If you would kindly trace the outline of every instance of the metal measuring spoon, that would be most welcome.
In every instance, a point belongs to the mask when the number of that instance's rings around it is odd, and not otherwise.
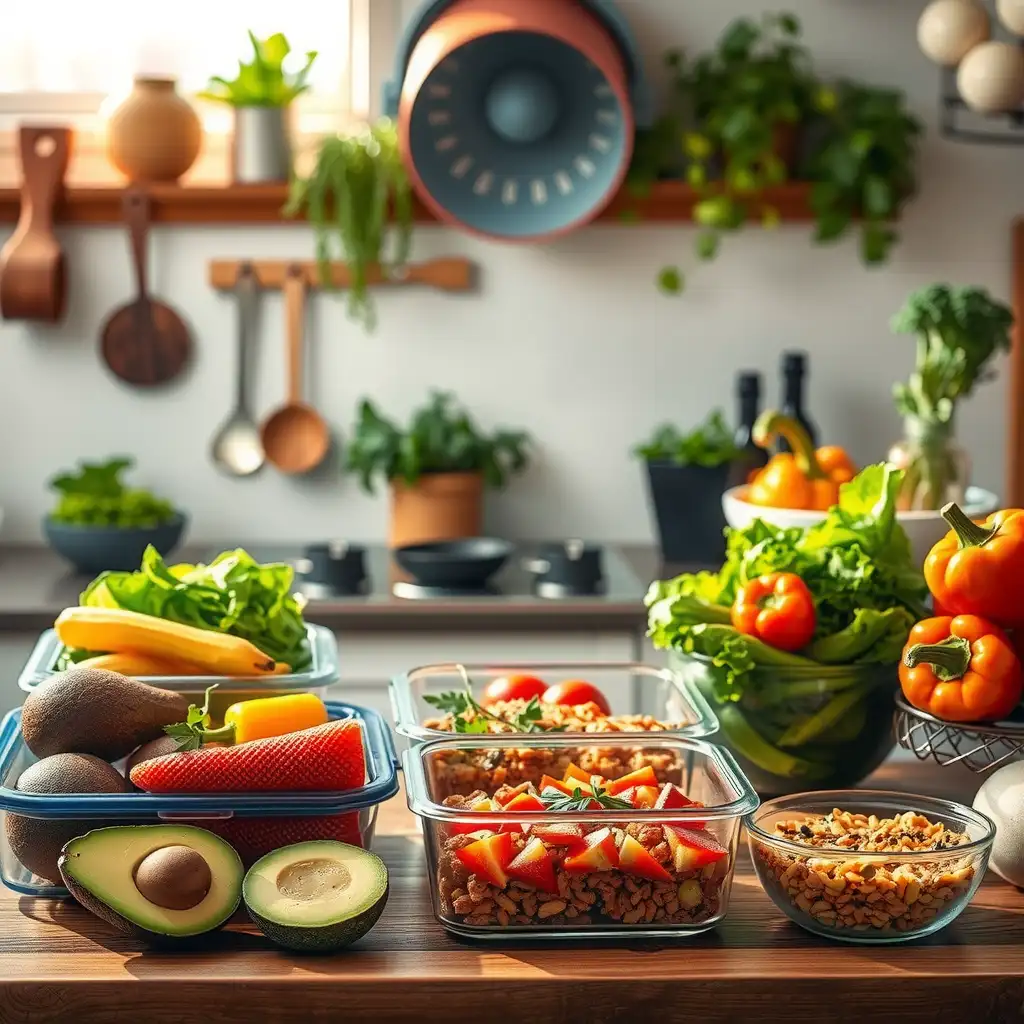
[[[216,466],[225,473],[236,476],[250,476],[261,468],[266,458],[258,427],[250,410],[248,399],[248,348],[254,325],[257,297],[257,282],[250,264],[240,266],[236,289],[239,316],[237,381],[236,402],[233,412],[215,436],[211,449],[211,456]]]

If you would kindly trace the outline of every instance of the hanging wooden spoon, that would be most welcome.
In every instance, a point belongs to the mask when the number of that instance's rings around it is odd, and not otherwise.
[[[17,227],[0,254],[0,315],[9,320],[59,321],[64,315],[66,293],[64,253],[54,234],[54,208],[62,188],[70,157],[71,133],[67,127],[22,126],[19,130],[19,152],[22,170],[21,205]]]
[[[286,318],[286,334],[289,358],[289,400],[263,423],[261,430],[262,443],[268,461],[283,472],[294,475],[308,472],[320,464],[327,454],[330,444],[329,430],[323,418],[311,407],[301,400],[303,377],[303,347],[306,283],[301,265],[289,266],[284,285],[284,302]]]
[[[125,190],[122,204],[123,216],[128,226],[137,290],[136,299],[117,309],[108,319],[101,334],[101,350],[104,361],[114,374],[127,383],[142,387],[151,387],[167,383],[177,377],[185,368],[191,358],[192,339],[188,329],[179,315],[166,304],[153,298],[148,291],[147,266],[147,248],[150,217],[150,202],[148,194],[142,188],[130,187]]]

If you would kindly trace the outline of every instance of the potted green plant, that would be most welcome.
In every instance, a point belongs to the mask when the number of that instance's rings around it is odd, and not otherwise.
[[[862,261],[871,266],[884,262],[898,237],[892,223],[904,201],[916,191],[917,140],[922,131],[920,123],[907,112],[904,95],[900,91],[868,87],[844,81],[835,88],[820,88],[815,99],[821,115],[822,138],[809,159],[809,172],[812,179],[811,205],[816,217],[816,242],[830,242],[843,237],[854,222],[859,219]]]
[[[167,555],[179,544],[187,521],[186,516],[169,502],[146,490],[127,486],[121,479],[122,473],[135,464],[131,458],[113,458],[104,463],[80,462],[77,471],[60,473],[49,481],[49,487],[59,495],[55,508],[43,519],[44,532],[51,546],[82,573],[97,573],[105,570],[128,571],[137,569],[147,546],[151,544],[162,555]]]
[[[739,229],[748,218],[751,199],[766,187],[784,183],[795,169],[801,144],[801,129],[810,112],[814,83],[809,54],[799,41],[802,27],[793,14],[766,14],[760,23],[744,18],[733,21],[720,38],[715,50],[688,64],[681,53],[670,53],[667,59],[676,76],[676,92],[693,127],[684,135],[684,149],[689,161],[687,178],[702,194],[694,209],[694,220],[703,228],[696,242],[698,256],[707,261],[717,254],[721,233]],[[767,225],[778,221],[778,213],[768,208],[763,215]]]
[[[646,465],[650,500],[654,510],[663,561],[667,563],[720,564],[725,554],[724,532],[726,525],[722,507],[722,495],[728,486],[733,464],[743,455],[720,409],[714,410],[703,423],[686,434],[671,425],[664,425],[656,429],[649,440],[635,448],[634,452]]]
[[[965,504],[970,472],[970,457],[955,441],[955,416],[957,403],[971,394],[977,385],[995,377],[990,361],[998,353],[1010,350],[1014,319],[1010,309],[980,288],[935,284],[912,293],[891,324],[894,332],[917,335],[916,368],[907,382],[894,385],[895,404],[904,420],[904,437],[889,452],[889,462],[905,471],[898,507],[905,509],[938,509],[950,501]]]
[[[254,54],[250,62],[239,61],[238,72],[232,80],[217,76],[211,78],[205,91],[199,94],[201,98],[231,106],[234,112],[234,128],[232,144],[232,177],[235,182],[245,184],[289,181],[293,161],[288,114],[293,101],[308,89],[308,75],[317,55],[315,51],[306,52],[304,66],[294,75],[285,71],[283,65],[291,50],[286,37],[279,32],[262,41],[248,31]]]
[[[316,255],[324,284],[330,283],[329,265],[335,254],[347,263],[351,276],[348,293],[349,313],[371,330],[375,323],[375,312],[368,286],[368,268],[377,263],[401,265],[408,259],[413,219],[412,189],[402,161],[394,123],[384,118],[354,134],[325,137],[320,144],[313,169],[307,178],[295,177],[285,211],[290,217],[304,212],[315,230]],[[389,260],[386,256],[390,221],[394,221],[395,248]]]
[[[427,403],[413,413],[409,425],[404,429],[380,413],[369,398],[361,402],[355,428],[346,450],[345,467],[358,475],[362,488],[369,494],[375,493],[375,481],[387,481],[391,496],[389,547],[478,536],[482,527],[482,499],[484,488],[503,489],[511,476],[524,470],[528,461],[529,438],[525,432],[500,429],[490,434],[484,433],[450,393],[433,391]]]

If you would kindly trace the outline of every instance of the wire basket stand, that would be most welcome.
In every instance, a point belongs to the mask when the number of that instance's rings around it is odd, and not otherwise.
[[[960,725],[944,721],[912,707],[901,698],[897,698],[894,719],[894,732],[899,746],[910,751],[920,760],[925,761],[930,759],[940,766],[962,764],[975,773],[984,773],[1024,756],[1024,721],[1012,721],[1000,723]]]

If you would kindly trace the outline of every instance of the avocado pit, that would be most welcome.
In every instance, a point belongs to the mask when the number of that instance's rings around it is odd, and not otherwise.
[[[310,902],[320,900],[345,890],[352,883],[352,876],[345,865],[337,861],[322,858],[305,860],[289,864],[278,874],[275,882],[280,895],[299,902]]]
[[[209,864],[201,854],[191,847],[180,845],[171,845],[156,849],[146,855],[135,868],[134,877],[135,886],[143,897],[155,905],[165,909],[184,911],[198,906],[208,896],[212,883],[212,874]]]

